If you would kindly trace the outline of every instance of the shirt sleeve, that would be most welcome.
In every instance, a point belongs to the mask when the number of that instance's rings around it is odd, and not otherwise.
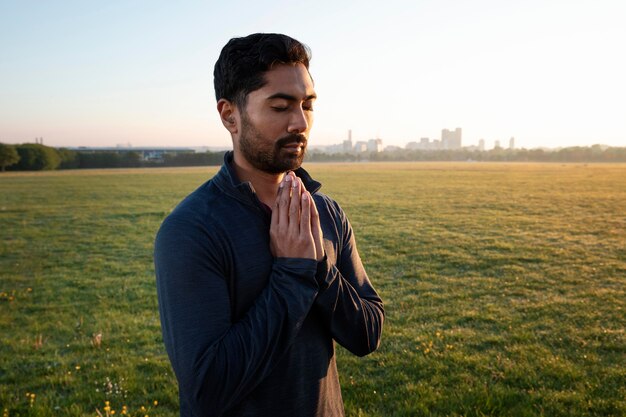
[[[377,349],[380,343],[384,319],[384,310],[382,301],[370,282],[358,253],[352,228],[344,212],[337,205],[336,212],[340,224],[338,229],[342,236],[339,242],[341,247],[337,256],[336,265],[326,258],[318,264],[316,275],[320,288],[320,292],[315,300],[315,306],[326,322],[334,339],[341,345],[356,355],[361,356],[367,355]]]
[[[239,402],[259,384],[273,369],[294,340],[315,299],[318,289],[315,274],[317,263],[313,260],[279,258],[275,260],[268,283],[243,318],[236,322],[231,322],[231,309],[227,279],[223,270],[224,256],[216,237],[202,228],[185,221],[170,219],[164,220],[155,242],[155,264],[160,313],[164,343],[179,383],[181,401],[198,416],[220,415]]]

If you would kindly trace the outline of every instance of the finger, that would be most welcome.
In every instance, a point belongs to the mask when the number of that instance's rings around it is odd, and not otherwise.
[[[297,178],[299,179],[301,183],[301,187],[303,192],[306,191],[308,191],[305,186],[304,183],[300,177]]]
[[[299,182],[299,186],[300,196],[301,198],[302,193],[306,192],[306,189],[303,182],[302,183],[302,179],[298,177],[296,177],[297,181]]]
[[[301,196],[301,210],[300,229],[300,233],[307,236],[311,236],[311,195],[305,190],[303,190]]]
[[[311,197],[311,205],[310,203],[311,209],[311,218],[312,226],[316,226],[315,225],[319,226],[319,213],[316,206],[314,199]]]
[[[323,235],[320,222],[319,215],[315,202],[311,196],[311,200],[310,204],[311,208],[310,210],[311,214],[311,230],[313,238],[315,245],[316,253],[316,257],[318,261],[322,260],[324,256],[323,241]]]
[[[289,212],[288,212],[290,204],[289,203],[291,188],[292,178],[287,174],[283,177],[282,187],[279,187],[279,194],[277,198],[278,208],[278,222],[280,226],[288,227],[289,222]]]
[[[289,230],[292,234],[292,236],[296,236],[299,232],[300,212],[300,181],[296,177],[292,177],[291,182],[291,198],[289,202],[289,207],[288,211],[289,217]]]

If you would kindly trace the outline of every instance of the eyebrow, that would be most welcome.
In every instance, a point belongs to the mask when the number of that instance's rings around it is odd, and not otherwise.
[[[299,99],[295,96],[284,93],[275,93],[267,98],[267,100],[278,99],[284,99],[290,101],[299,101]],[[316,99],[318,97],[314,94],[313,94],[306,96],[303,101],[307,101]]]

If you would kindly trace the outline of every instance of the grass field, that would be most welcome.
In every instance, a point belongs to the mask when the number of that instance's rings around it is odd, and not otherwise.
[[[308,170],[324,184],[323,190],[342,204],[355,229],[360,252],[370,276],[385,302],[387,318],[381,348],[369,357],[357,358],[338,347],[338,364],[348,416],[625,416],[626,411],[626,165],[426,163],[370,164],[309,164]],[[0,411],[5,416],[96,416],[101,415],[176,416],[177,388],[161,341],[152,258],[153,238],[162,220],[180,199],[210,177],[217,168],[105,170],[0,175]]]

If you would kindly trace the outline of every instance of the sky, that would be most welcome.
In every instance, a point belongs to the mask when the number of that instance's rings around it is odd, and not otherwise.
[[[626,147],[626,2],[622,0],[517,0],[309,1],[143,1],[34,1],[0,0],[0,143],[34,142],[39,137],[49,146],[230,146],[231,138],[219,121],[213,87],[212,69],[223,45],[231,38],[257,32],[285,33],[307,44],[312,50],[311,70],[318,97],[309,145],[327,145],[343,142],[351,128],[353,141],[381,138],[384,145],[401,146],[424,137],[441,139],[441,129],[463,128],[463,145],[475,145],[482,138],[489,149],[497,139],[505,146],[513,136],[518,148],[588,146],[598,143]]]

